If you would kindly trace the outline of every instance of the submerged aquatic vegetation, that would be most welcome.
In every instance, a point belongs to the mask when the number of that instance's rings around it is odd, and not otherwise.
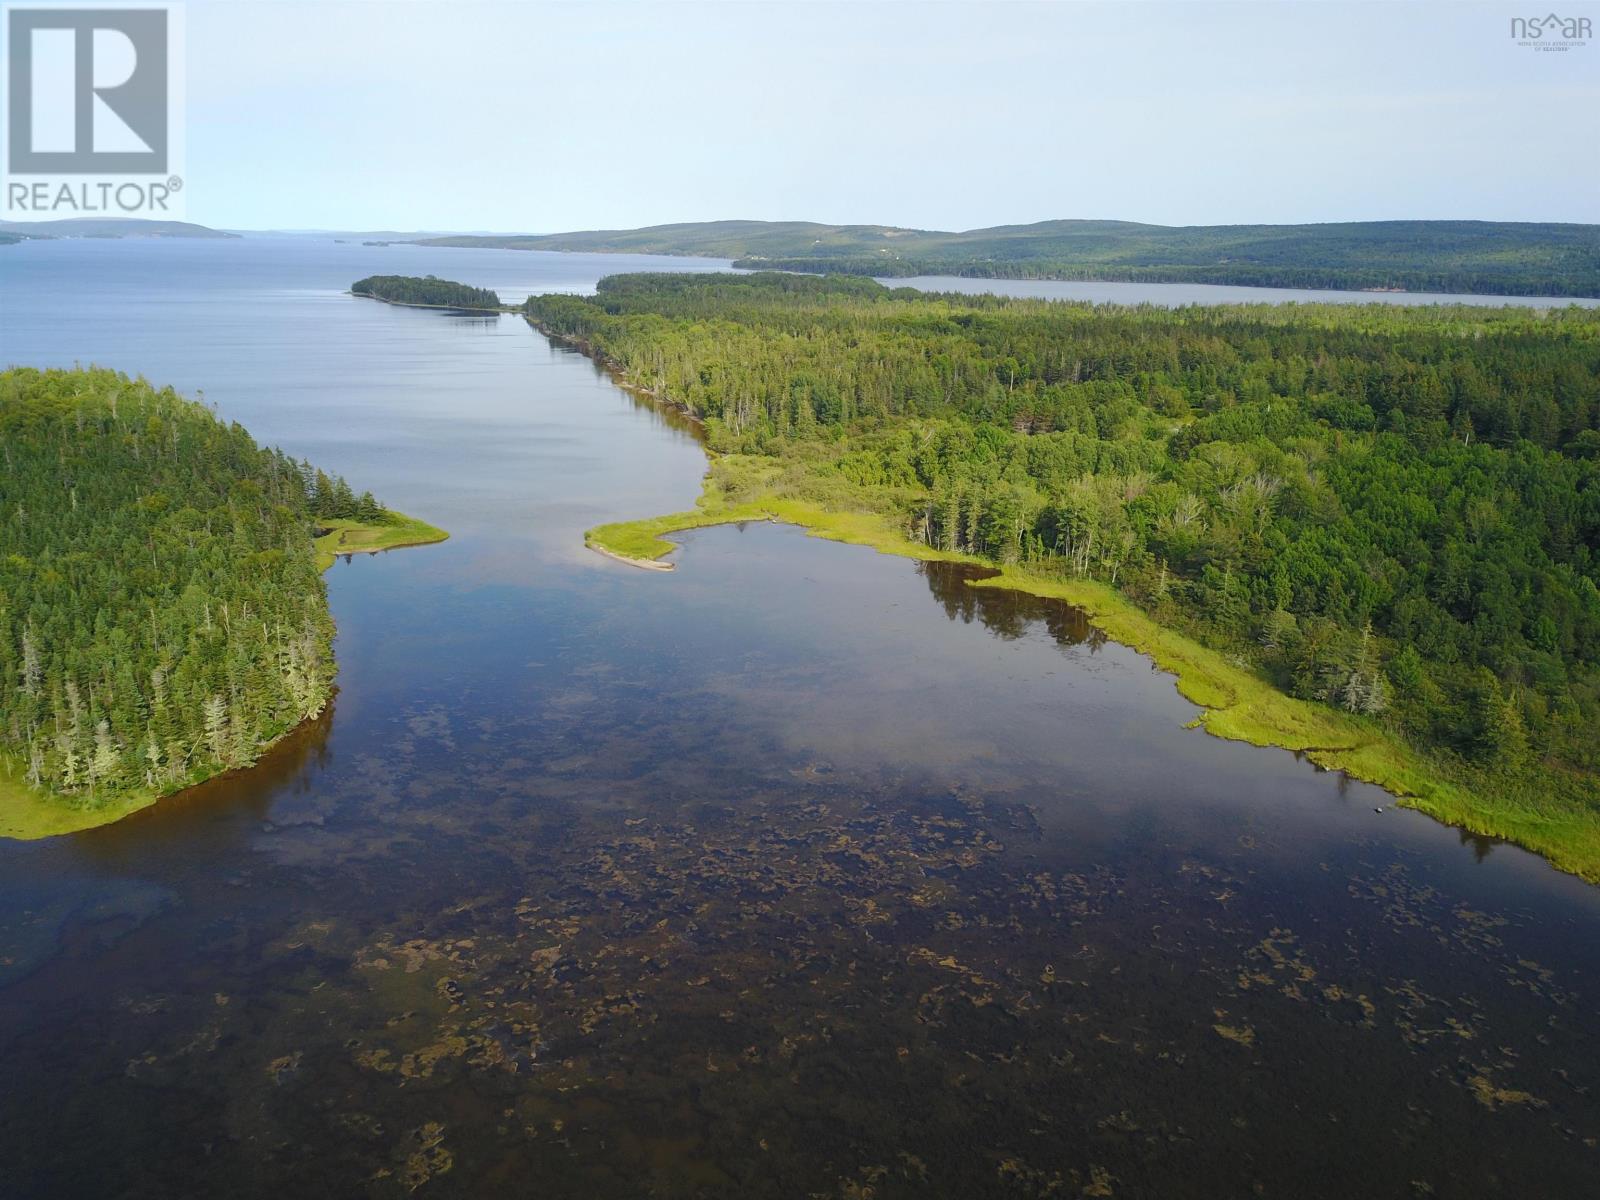
[[[989,563],[1004,570],[990,585],[1021,587],[1079,604],[1176,674],[1213,734],[1305,752],[1318,763],[1380,785],[1434,817],[1536,850],[1562,869],[1600,883],[1600,764],[1595,758],[1600,586],[1592,551],[1599,429],[1576,384],[1535,415],[1525,379],[1592,375],[1600,336],[1594,313],[1343,306],[1224,306],[1173,311],[891,291],[867,280],[760,275],[613,276],[591,297],[532,297],[527,314],[657,400],[703,420],[715,459],[697,510],[591,529],[588,544],[616,557],[655,565],[671,548],[664,534],[716,523],[779,519],[888,553]]]

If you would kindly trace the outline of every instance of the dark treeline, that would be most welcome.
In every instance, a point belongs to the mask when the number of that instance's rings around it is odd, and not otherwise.
[[[878,508],[933,545],[1045,571],[1098,577],[1124,590],[1159,617],[1257,665],[1287,691],[1362,713],[1478,772],[1593,792],[1588,773],[1600,768],[1600,317],[1596,311],[1368,306],[1238,306],[1165,310],[920,294],[843,276],[647,276],[608,278],[595,297],[539,296],[528,313],[553,332],[578,339],[705,420],[713,449],[757,455],[781,466],[777,487],[830,505]]]
[[[1164,226],[1108,220],[1055,220],[953,232],[884,226],[731,220],[531,236],[456,236],[427,240],[428,244],[550,250],[704,255],[731,258],[739,267],[899,277],[926,274],[1000,278],[1185,282],[1304,288],[1371,289],[1600,297],[1600,226],[1586,224],[1465,221],[1386,221],[1286,225]]]
[[[1295,289],[1372,290],[1492,295],[1587,297],[1600,296],[1600,270],[1553,276],[1516,266],[1501,270],[1456,270],[1433,267],[1340,267],[1238,263],[1203,265],[1099,265],[1047,259],[892,258],[821,255],[781,259],[739,258],[731,264],[738,269],[844,274],[883,278],[934,276],[1023,280],[1185,283]]]
[[[15,369],[0,374],[0,697],[0,750],[36,785],[89,802],[113,789],[144,788],[165,792],[254,759],[264,743],[325,708],[333,685],[332,625],[311,539],[319,518],[383,519],[387,513],[367,494],[357,496],[345,481],[256,445],[242,427],[220,423],[206,408],[112,372]]]
[[[423,277],[393,276],[371,276],[351,284],[351,293],[401,303],[472,309],[497,309],[503,306],[495,291],[446,280],[430,275]]]

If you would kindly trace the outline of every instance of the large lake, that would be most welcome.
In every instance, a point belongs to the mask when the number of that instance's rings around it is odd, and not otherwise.
[[[974,294],[991,293],[1004,296],[1128,305],[1149,304],[1171,307],[1191,305],[1242,304],[1318,304],[1327,303],[1356,304],[1507,306],[1548,308],[1600,306],[1600,299],[1589,298],[1482,295],[1451,293],[1389,292],[1253,287],[1202,284],[1099,281],[1003,280],[951,276],[920,276],[901,278],[886,278],[879,281],[889,287],[912,287],[922,291]]]
[[[362,274],[430,272],[502,291],[583,290],[618,269],[716,269],[716,261],[338,245],[324,238],[49,242],[0,249],[0,363],[112,365],[205,397],[222,415],[453,532],[447,544],[336,564],[329,577],[342,674],[334,709],[259,765],[101,830],[35,844],[0,842],[0,1193],[8,1197],[336,1196],[1587,1197],[1600,1177],[1600,893],[1515,848],[1459,834],[1282,752],[1223,742],[1183,727],[1195,712],[1146,659],[1101,637],[1069,607],[966,587],[962,569],[914,564],[764,524],[685,535],[675,574],[634,571],[581,548],[586,526],[690,506],[705,463],[692,429],[633,401],[580,356],[552,346],[520,320],[401,309],[341,294]]]

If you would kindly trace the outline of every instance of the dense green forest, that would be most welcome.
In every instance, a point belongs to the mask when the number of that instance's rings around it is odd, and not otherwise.
[[[90,806],[129,789],[163,794],[217,772],[252,762],[264,744],[325,707],[333,684],[332,624],[311,538],[321,518],[383,522],[387,512],[368,494],[356,495],[346,482],[259,446],[237,425],[222,424],[203,406],[113,372],[18,369],[0,373],[0,697],[0,755],[29,783]]]
[[[895,277],[934,274],[998,278],[1183,282],[1302,288],[1363,289],[1600,297],[1600,225],[1463,221],[1399,221],[1326,224],[1169,227],[1126,222],[1061,220],[950,233],[881,226],[842,226],[800,222],[723,221],[534,236],[462,236],[427,239],[423,244],[553,250],[700,255],[733,258],[737,267]]]
[[[613,276],[591,297],[535,296],[526,309],[543,328],[581,343],[705,421],[712,449],[772,463],[781,492],[839,509],[876,509],[921,542],[1043,572],[1107,581],[1160,619],[1253,666],[1285,691],[1357,713],[1478,783],[1599,805],[1593,776],[1600,764],[1600,311],[1359,306],[1117,307],[915,293],[856,278],[766,274]]]
[[[496,292],[430,276],[422,277],[396,276],[371,276],[351,284],[351,293],[399,303],[470,309],[499,309],[502,303]]]

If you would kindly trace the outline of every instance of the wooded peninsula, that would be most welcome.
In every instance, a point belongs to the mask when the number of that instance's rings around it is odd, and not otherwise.
[[[335,554],[442,540],[445,532],[390,511],[343,480],[256,444],[241,426],[221,422],[204,406],[111,371],[14,369],[0,373],[0,688],[0,836],[37,837],[101,824],[221,772],[249,765],[277,738],[325,708],[333,688],[332,624],[321,570]]]
[[[976,559],[1003,568],[993,584],[1059,596],[1085,607],[1107,631],[1173,669],[1212,733],[1290,748],[1384,786],[1435,816],[1533,848],[1561,867],[1600,882],[1600,424],[1600,311],[1579,309],[1308,305],[1157,309],[920,293],[847,276],[649,274],[606,278],[595,296],[543,295],[526,302],[528,318],[703,421],[714,458],[699,510],[592,530],[590,540],[620,555],[652,560],[671,550],[662,532],[768,515],[895,553]]]
[[[696,255],[731,258],[735,267],[899,278],[921,275],[951,275],[987,278],[1204,283],[1270,287],[1600,297],[1600,225],[1469,221],[1385,221],[1302,225],[1162,226],[1122,221],[1058,220],[955,232],[804,222],[720,221],[530,236],[453,236],[425,239],[421,244],[541,250]]]

